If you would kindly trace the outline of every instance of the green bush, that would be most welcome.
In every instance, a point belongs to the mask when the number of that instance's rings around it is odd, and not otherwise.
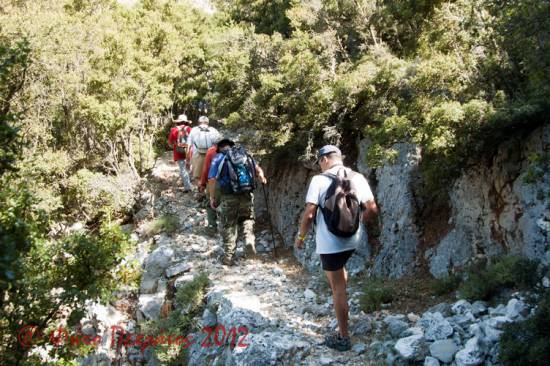
[[[155,322],[148,322],[143,324],[143,328],[145,334],[155,337],[163,333],[165,335],[181,335],[185,336],[193,331],[193,319],[203,311],[204,305],[203,301],[206,294],[206,289],[209,284],[208,276],[205,272],[201,272],[190,281],[178,288],[174,298],[176,310],[170,312],[167,317],[162,318]],[[182,346],[159,344],[154,347],[156,356],[163,365],[181,365],[184,358],[186,349]]]
[[[444,295],[448,294],[457,290],[460,285],[462,280],[460,276],[455,274],[450,275],[445,277],[437,280],[433,283],[432,288],[433,293],[437,295]]]
[[[174,233],[177,229],[180,224],[179,221],[179,217],[175,215],[165,215],[154,220],[148,225],[147,232],[147,236],[152,236],[158,234],[162,232],[169,234]]]
[[[550,291],[546,290],[541,296],[534,315],[530,318],[524,321],[517,323],[511,323],[506,325],[503,333],[500,338],[500,360],[504,365],[525,366],[536,366],[548,365],[548,360],[550,360]]]
[[[135,182],[129,174],[123,174],[116,176],[110,176],[97,172],[93,172],[87,169],[81,169],[67,179],[67,185],[65,193],[63,197],[63,208],[66,214],[73,219],[80,220],[85,219],[87,220],[94,219],[100,216],[118,216],[130,211],[133,201],[133,189]]]
[[[385,284],[382,279],[373,279],[368,281],[368,282],[363,289],[363,294],[360,299],[360,304],[361,308],[365,313],[369,313],[375,311],[380,310],[382,304],[390,303],[394,300],[395,296],[395,290],[392,286]]]
[[[461,295],[470,300],[488,300],[504,288],[529,289],[534,287],[541,277],[537,261],[515,256],[508,256],[500,259],[485,268],[473,268],[468,271],[467,276],[467,280],[463,282],[460,288]]]

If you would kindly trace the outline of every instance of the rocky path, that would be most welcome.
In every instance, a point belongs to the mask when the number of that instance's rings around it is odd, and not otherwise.
[[[258,257],[249,259],[243,258],[242,242],[238,244],[236,265],[229,267],[220,264],[223,251],[220,236],[206,236],[206,211],[197,200],[195,194],[181,192],[177,167],[167,154],[158,160],[141,198],[141,209],[135,214],[135,225],[128,228],[137,244],[133,260],[139,261],[142,269],[139,288],[118,294],[119,299],[109,306],[90,304],[87,317],[81,322],[83,334],[102,336],[103,343],[94,354],[81,361],[81,365],[162,365],[150,346],[143,353],[136,347],[111,347],[116,337],[113,326],[138,334],[143,331],[141,325],[159,322],[173,312],[187,312],[172,299],[181,286],[192,281],[202,272],[208,275],[209,283],[201,311],[193,321],[194,326],[188,334],[194,341],[179,364],[200,365],[402,365],[414,364],[435,365],[498,365],[498,339],[504,324],[524,319],[534,311],[521,294],[512,294],[507,303],[492,307],[481,301],[471,303],[460,299],[453,304],[440,303],[420,314],[395,314],[384,310],[365,315],[359,308],[363,277],[352,276],[349,287],[350,301],[350,332],[352,336],[353,350],[338,353],[319,344],[325,335],[336,327],[328,285],[322,274],[308,272],[298,263],[292,253],[279,248],[277,259],[271,251],[269,232],[258,221],[256,234]],[[214,329],[227,336],[217,344],[202,343],[207,334],[203,327]],[[231,329],[238,344],[232,348]],[[548,278],[542,286],[550,286]],[[166,221],[167,216],[177,219]]]
[[[197,201],[195,194],[183,193],[180,188],[177,166],[170,161],[170,156],[166,155],[157,162],[152,175],[160,188],[157,194],[146,195],[147,205],[135,216],[139,221],[136,231],[140,238],[145,238],[152,222],[152,216],[160,217],[170,215],[179,216],[179,224],[173,234],[159,233],[152,238],[151,251],[143,261],[144,271],[142,276],[138,308],[138,321],[159,319],[170,286],[178,287],[202,271],[207,272],[210,282],[205,311],[198,323],[204,326],[222,326],[226,329],[245,327],[249,333],[243,340],[248,346],[231,348],[227,346],[203,347],[198,341],[188,352],[190,365],[229,364],[255,365],[296,364],[336,364],[361,365],[368,364],[363,354],[366,345],[356,340],[357,346],[351,351],[342,353],[333,351],[319,345],[328,330],[335,327],[332,314],[332,303],[328,286],[324,279],[313,277],[303,270],[288,251],[279,249],[276,259],[271,250],[271,237],[266,229],[257,228],[256,238],[259,251],[257,258],[243,259],[242,243],[238,244],[236,265],[230,267],[221,265],[222,246],[220,236],[210,237],[205,235],[206,211]],[[358,318],[357,296],[351,300],[353,318]],[[199,338],[207,335],[199,329],[195,336]]]

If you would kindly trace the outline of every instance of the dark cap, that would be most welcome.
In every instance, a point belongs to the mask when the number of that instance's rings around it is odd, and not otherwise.
[[[236,144],[235,143],[234,141],[230,139],[224,138],[217,142],[217,152],[219,152],[221,147],[228,146],[232,147]]]
[[[317,160],[316,162],[318,162],[321,157],[332,153],[336,153],[339,156],[341,156],[341,150],[337,147],[333,145],[326,145],[319,149]]]

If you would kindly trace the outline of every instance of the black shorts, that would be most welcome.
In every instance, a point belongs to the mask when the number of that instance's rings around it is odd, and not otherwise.
[[[351,249],[353,250],[349,250],[341,252],[328,254],[320,254],[321,261],[323,270],[328,271],[335,271],[339,270],[344,267],[350,256],[354,253],[355,249]]]

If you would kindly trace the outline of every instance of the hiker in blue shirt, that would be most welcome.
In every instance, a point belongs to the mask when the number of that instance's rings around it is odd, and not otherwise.
[[[256,185],[256,178],[263,184],[267,183],[263,170],[257,163],[246,151],[243,147],[236,146],[232,140],[223,139],[217,144],[218,153],[213,159],[208,176],[210,193],[210,206],[219,212],[225,254],[222,261],[223,265],[232,265],[236,246],[239,226],[242,225],[245,245],[245,253],[247,257],[256,254],[255,245],[253,191]],[[219,183],[221,194],[220,202],[216,201],[214,191],[217,183]]]

